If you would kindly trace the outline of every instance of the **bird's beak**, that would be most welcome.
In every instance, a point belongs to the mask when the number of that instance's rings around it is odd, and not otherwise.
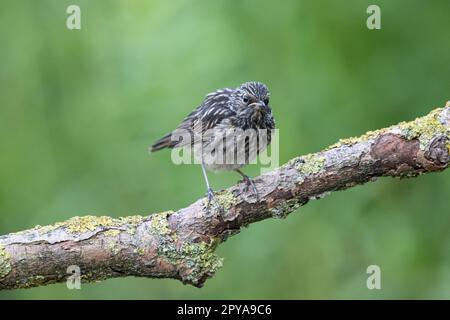
[[[265,104],[262,102],[254,102],[256,103],[251,103],[253,104],[249,105],[255,109],[255,111],[260,112],[265,108]]]

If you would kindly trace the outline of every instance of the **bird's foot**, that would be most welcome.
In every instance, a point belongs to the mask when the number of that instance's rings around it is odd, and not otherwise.
[[[207,206],[206,204],[207,212],[210,213],[211,213],[211,209],[213,209],[213,211],[217,211],[224,214],[225,210],[216,199],[216,197],[214,191],[210,188],[208,188],[207,191]]]
[[[260,198],[256,187],[254,182],[249,176],[245,175],[243,175],[243,179],[242,182],[245,182],[246,186],[245,188],[245,192],[248,192],[250,188],[252,191],[258,202],[260,199]]]
[[[215,195],[212,189],[210,188],[207,189],[207,194],[208,204],[209,204],[214,200],[215,196]]]

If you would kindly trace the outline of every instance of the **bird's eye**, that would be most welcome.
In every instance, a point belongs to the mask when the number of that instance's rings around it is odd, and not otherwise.
[[[249,96],[244,96],[243,99],[244,103],[248,103],[250,99]]]
[[[269,104],[269,99],[267,98],[265,99],[264,100],[264,104],[267,105]]]

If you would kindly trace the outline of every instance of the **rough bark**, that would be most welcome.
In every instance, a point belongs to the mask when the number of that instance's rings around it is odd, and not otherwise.
[[[319,199],[333,191],[342,190],[386,176],[403,178],[446,169],[450,162],[450,101],[446,106],[435,110],[423,117],[380,130],[369,132],[358,138],[344,139],[322,151],[293,159],[279,168],[254,179],[260,197],[258,201],[242,183],[216,194],[217,201],[208,209],[204,197],[184,209],[153,214],[145,217],[134,216],[117,219],[91,216],[75,217],[67,221],[44,227],[38,226],[28,230],[0,236],[0,289],[9,289],[31,287],[65,281],[69,275],[67,271],[68,266],[75,265],[80,267],[82,280],[90,282],[114,277],[135,276],[158,278],[173,278],[199,287],[221,267],[223,261],[214,252],[216,246],[251,223],[272,217],[283,218],[312,199]]]

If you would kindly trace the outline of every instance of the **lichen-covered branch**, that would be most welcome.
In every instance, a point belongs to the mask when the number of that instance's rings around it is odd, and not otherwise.
[[[256,200],[251,191],[246,193],[244,184],[239,184],[216,194],[216,202],[208,208],[204,198],[176,212],[170,211],[144,216],[134,216],[117,219],[91,216],[75,217],[67,221],[44,227],[38,226],[28,230],[0,237],[0,289],[26,288],[64,281],[69,276],[66,271],[69,266],[74,265],[80,267],[82,280],[90,282],[114,277],[135,276],[158,278],[173,278],[199,287],[221,267],[223,261],[214,252],[216,246],[251,223],[271,217],[282,218],[312,199],[318,199],[333,191],[341,190],[385,176],[403,178],[446,169],[450,162],[450,101],[445,107],[434,110],[426,116],[387,128],[370,132],[358,138],[344,139],[320,152],[296,158],[277,169],[256,178],[255,182],[260,198]]]

